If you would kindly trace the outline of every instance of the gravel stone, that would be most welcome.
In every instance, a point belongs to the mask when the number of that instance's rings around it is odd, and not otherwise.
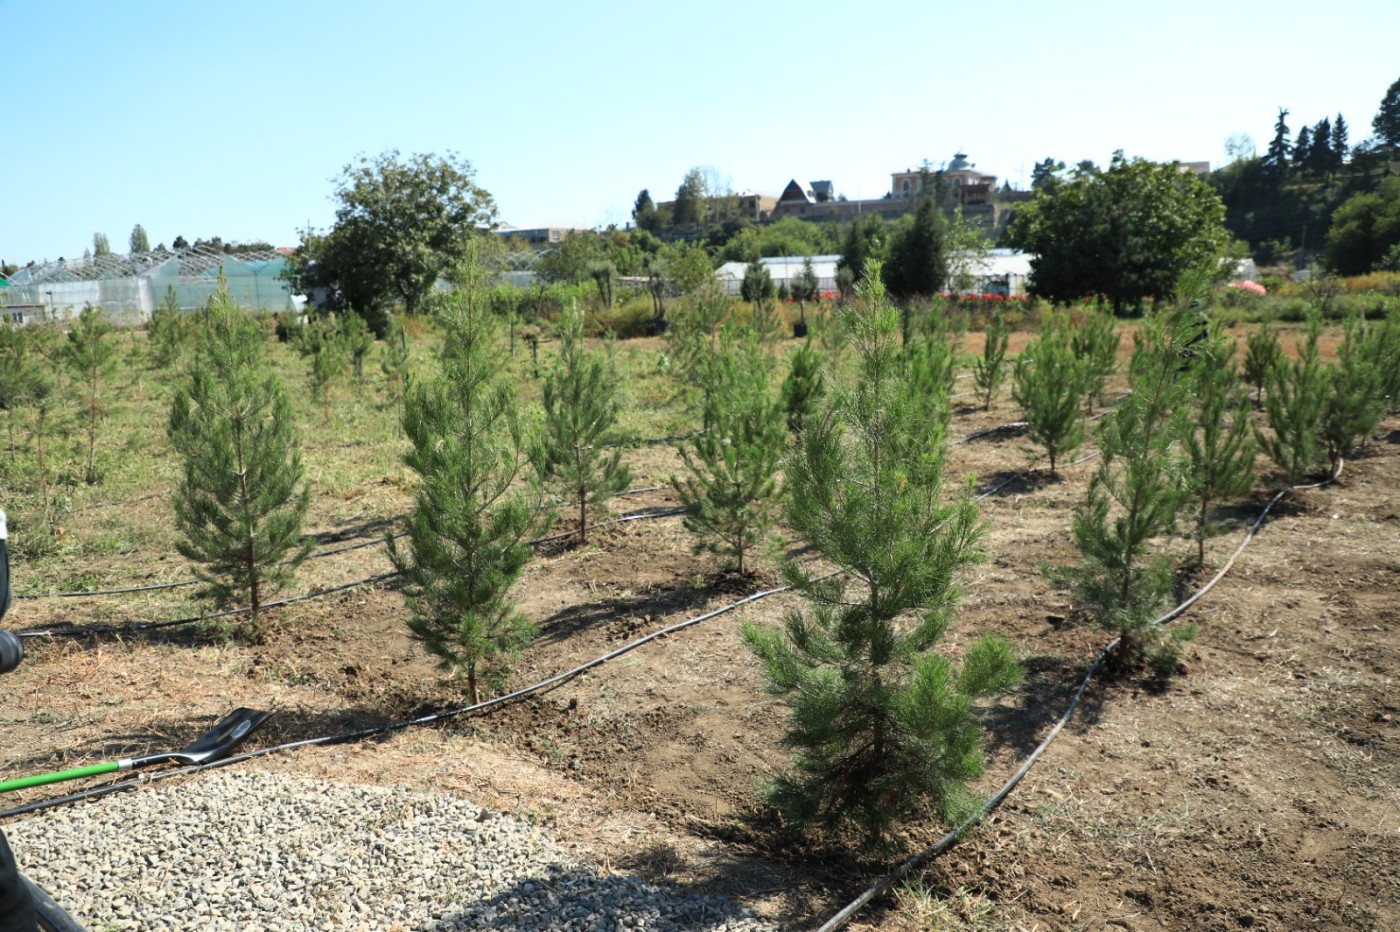
[[[274,774],[217,772],[177,785],[146,788],[41,814],[5,827],[22,869],[88,927],[107,930],[407,930],[625,930],[763,932],[777,928],[725,897],[679,893],[628,875],[606,874],[582,863],[540,829],[451,796],[385,787],[327,783]]]

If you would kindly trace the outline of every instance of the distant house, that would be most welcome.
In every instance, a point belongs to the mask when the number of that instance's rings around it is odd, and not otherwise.
[[[907,169],[902,172],[892,172],[891,197],[897,199],[917,199],[922,192],[925,179],[940,176],[949,187],[954,203],[962,206],[986,204],[996,191],[997,176],[977,171],[974,163],[969,162],[966,153],[958,152],[945,168],[936,172],[931,171],[926,163],[921,169]]]

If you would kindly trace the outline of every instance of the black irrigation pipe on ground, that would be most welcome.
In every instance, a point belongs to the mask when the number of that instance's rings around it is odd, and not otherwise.
[[[458,717],[492,710],[554,688],[588,671],[634,650],[652,641],[735,610],[743,606],[789,590],[789,585],[757,592],[722,607],[655,631],[569,670],[513,692],[472,705],[430,714],[411,719],[351,731],[288,742],[255,750],[204,765],[180,768],[137,779],[130,779],[57,798],[39,801],[0,811],[0,820],[125,790],[156,781],[199,772],[285,751],[306,747],[331,745],[362,740]]]
[[[1002,804],[1048,748],[1077,709],[1090,683],[1112,651],[1118,646],[1121,638],[1113,638],[1097,655],[1065,710],[1045,737],[1003,785],[980,807],[931,846],[903,863],[858,897],[816,930],[816,932],[832,932],[843,927],[866,905],[893,885],[951,848],[969,830]],[[1278,492],[1264,507],[1235,551],[1215,575],[1189,598],[1152,622],[1153,626],[1161,626],[1176,618],[1207,593],[1223,578],[1256,535],[1272,508],[1290,492],[1321,488],[1335,481],[1341,475],[1341,462],[1327,479],[1317,483],[1288,487]]]
[[[178,619],[101,625],[55,627],[42,629],[32,629],[16,632],[21,639],[44,637],[79,637],[83,636],[137,633],[216,620],[251,613],[252,607],[246,606],[209,614]],[[339,585],[264,603],[259,606],[260,611],[318,598],[363,585],[371,584],[400,576],[399,571],[390,571]],[[669,509],[660,511],[643,512],[590,525],[590,529],[621,523],[673,516],[682,513],[685,509]],[[577,530],[532,540],[528,544],[534,546],[577,535]]]
[[[53,808],[126,790],[157,781],[199,772],[301,747],[323,746],[362,740],[409,728],[494,709],[537,693],[544,692],[652,641],[761,600],[790,590],[791,586],[783,586],[751,594],[728,605],[653,632],[572,669],[511,693],[469,706],[378,726],[270,746],[207,764],[129,778],[110,784],[59,797],[36,801],[0,811],[0,820]],[[1023,470],[977,496],[974,501],[982,501],[1022,477],[1027,470]],[[838,570],[815,578],[819,580],[836,575]]]

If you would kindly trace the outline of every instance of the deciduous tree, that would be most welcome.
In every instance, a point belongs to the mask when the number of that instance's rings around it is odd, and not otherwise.
[[[1100,295],[1109,299],[1117,312],[1150,298],[1172,294],[1178,276],[1188,269],[1219,261],[1228,238],[1223,226],[1224,206],[1208,184],[1173,164],[1159,164],[1137,158],[1127,159],[1119,151],[1104,171],[1090,165],[1077,168],[1069,180],[1058,180],[1037,190],[1034,201],[1019,210],[1007,233],[1014,246],[1032,254],[1031,290],[1059,302]]]
[[[445,156],[418,154],[403,158],[396,149],[372,158],[364,156],[345,166],[336,181],[335,197],[338,203],[334,225],[325,235],[306,230],[300,249],[291,260],[291,273],[301,288],[326,287],[330,304],[336,311],[352,307],[367,317],[377,333],[383,329],[382,309],[391,302],[401,304],[409,314],[417,312],[437,280],[461,261],[470,242],[495,220],[496,208],[490,193],[475,183],[475,171],[468,161],[450,152]]]

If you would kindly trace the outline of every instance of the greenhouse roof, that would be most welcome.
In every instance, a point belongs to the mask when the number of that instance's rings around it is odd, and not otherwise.
[[[241,264],[256,270],[275,260],[285,260],[286,256],[275,249],[253,249],[231,253],[205,245],[195,245],[176,250],[167,249],[128,255],[111,254],[43,263],[21,269],[10,278],[15,285],[32,285],[63,282],[94,281],[138,277],[173,260],[178,261],[180,279],[204,277],[216,274],[221,267]]]

